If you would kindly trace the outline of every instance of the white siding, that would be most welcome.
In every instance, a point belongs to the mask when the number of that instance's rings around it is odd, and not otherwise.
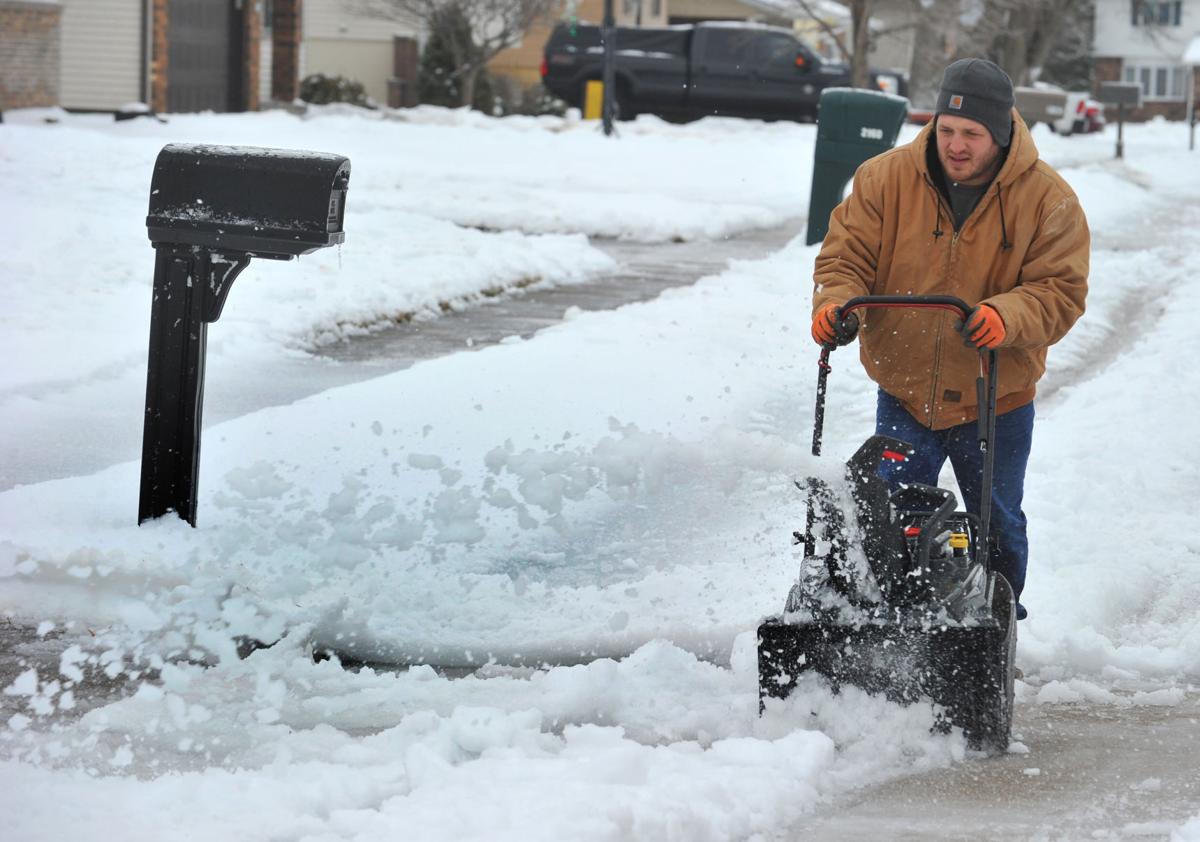
[[[352,11],[352,3],[347,0],[306,0],[303,4],[303,36],[305,40],[316,39],[345,39],[353,41],[371,41],[391,43],[393,35],[413,35],[414,27],[407,23],[375,17]],[[387,2],[379,2],[380,8],[386,8]]]
[[[393,39],[395,35],[414,37],[417,29],[408,23],[386,20],[352,12],[349,0],[304,0],[302,7],[303,20],[299,75],[301,79],[312,73],[343,76],[362,83],[368,95],[381,104],[387,103],[387,83],[393,71]],[[272,44],[270,31],[264,30],[261,49],[260,98],[264,104],[270,100]]]
[[[1133,61],[1160,62],[1179,62],[1188,41],[1195,35],[1200,33],[1200,0],[1182,0],[1180,26],[1132,26],[1131,0],[1096,0],[1095,17],[1094,54],[1099,57],[1120,57]]]
[[[304,43],[303,65],[301,77],[314,73],[322,73],[326,75],[340,75],[362,83],[368,95],[384,106],[387,102],[387,80],[392,76],[393,62],[393,47],[390,35],[387,41],[371,40],[356,41],[343,39],[306,39]]]
[[[273,44],[268,32],[268,36],[263,38],[260,43],[259,82],[259,102],[266,105],[271,99],[272,69]]]
[[[61,53],[61,105],[67,108],[94,109],[115,109],[142,98],[142,84],[144,44],[142,38],[143,0],[62,0]]]

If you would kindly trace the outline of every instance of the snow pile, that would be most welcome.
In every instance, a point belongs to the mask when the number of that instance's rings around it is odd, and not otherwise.
[[[123,838],[275,838],[373,839],[418,827],[422,838],[732,839],[775,832],[847,789],[962,759],[961,736],[931,736],[932,713],[809,683],[758,718],[753,629],[762,615],[779,609],[797,568],[790,531],[802,527],[803,502],[791,479],[835,467],[871,431],[874,392],[850,351],[835,356],[822,461],[807,455],[817,356],[806,334],[814,248],[796,241],[777,254],[618,312],[578,314],[528,340],[433,360],[395,374],[241,417],[206,431],[198,530],[170,517],[136,528],[138,464],[0,492],[0,609],[63,639],[64,651],[48,665],[23,670],[4,691],[21,706],[0,734],[2,810],[17,819],[16,838],[84,837],[122,801]],[[303,121],[281,115],[173,118],[170,125],[11,127],[2,166],[44,192],[20,247],[1,258],[6,279],[31,277],[4,318],[22,334],[7,351],[32,363],[10,380],[10,418],[54,400],[82,415],[103,399],[108,374],[141,363],[145,325],[92,318],[147,306],[146,246],[136,225],[82,277],[64,256],[67,226],[94,246],[118,232],[112,216],[72,210],[120,202],[124,184],[142,183],[163,137],[338,150],[355,160],[347,229],[365,232],[356,262],[267,266],[256,290],[242,277],[229,306],[247,328],[224,335],[213,353],[248,358],[382,319],[400,302],[421,300],[412,276],[482,277],[500,264],[511,279],[563,251],[555,282],[580,265],[602,272],[582,236],[465,232],[444,218],[500,229],[512,222],[497,195],[534,203],[560,193],[561,231],[603,229],[606,206],[656,232],[647,209],[693,206],[700,221],[727,195],[772,214],[802,207],[804,195],[779,172],[802,159],[811,128],[714,121],[683,128],[639,119],[616,146],[574,121],[493,121],[460,112],[420,111],[408,122],[334,112]],[[1176,706],[1195,696],[1199,659],[1196,475],[1185,468],[1197,398],[1193,323],[1200,310],[1188,263],[1200,243],[1200,214],[1188,204],[1200,180],[1171,126],[1129,128],[1126,164],[1110,164],[1111,139],[1038,137],[1045,156],[1077,187],[1092,220],[1095,248],[1088,316],[1050,356],[1026,494],[1034,550],[1017,660],[1027,675],[1020,702]],[[312,656],[328,649],[358,660],[416,663],[406,672],[345,669]],[[60,168],[82,179],[79,195],[45,193]],[[198,790],[220,811],[179,809]],[[410,188],[442,221],[401,203]],[[94,388],[62,401],[66,378]],[[114,682],[134,695],[97,705]],[[582,194],[562,200],[567,172]]]
[[[314,664],[306,652],[284,644],[214,670],[178,666],[164,670],[161,686],[144,685],[134,697],[87,714],[42,748],[38,765],[20,769],[28,790],[19,809],[9,812],[17,839],[48,839],[88,833],[88,817],[136,787],[138,808],[118,818],[123,838],[140,840],[171,831],[189,791],[223,804],[222,810],[187,816],[191,837],[378,839],[400,827],[419,828],[422,839],[732,839],[783,827],[841,788],[877,781],[904,768],[916,771],[944,766],[962,756],[961,744],[950,737],[931,738],[929,710],[902,709],[852,691],[835,701],[822,689],[807,685],[761,720],[757,715],[753,637],[746,635],[731,671],[706,664],[666,643],[649,644],[621,662],[606,660],[547,671],[496,670],[452,682],[423,667],[402,674],[348,673],[332,662]],[[79,756],[88,756],[86,775],[69,771]]]

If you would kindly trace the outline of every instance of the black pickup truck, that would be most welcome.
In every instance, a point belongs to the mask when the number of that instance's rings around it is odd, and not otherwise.
[[[850,87],[849,66],[823,61],[790,30],[749,23],[713,22],[652,28],[617,28],[615,39],[616,102],[618,118],[630,119],[640,113],[656,114],[668,119],[695,119],[709,114],[769,119],[815,120],[821,92],[828,87]],[[593,25],[562,23],[555,27],[546,45],[542,73],[545,89],[573,107],[582,107],[586,82],[601,79],[603,59],[602,28]],[[907,82],[901,74],[871,70],[871,84],[892,94],[907,95]]]

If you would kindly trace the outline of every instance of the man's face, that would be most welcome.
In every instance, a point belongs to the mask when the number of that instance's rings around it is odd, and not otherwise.
[[[976,186],[987,183],[994,176],[1001,149],[983,124],[965,117],[939,113],[937,117],[936,134],[938,158],[948,178],[953,182],[969,186]]]

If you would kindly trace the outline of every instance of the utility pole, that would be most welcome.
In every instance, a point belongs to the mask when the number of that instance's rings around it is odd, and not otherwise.
[[[613,125],[615,114],[615,50],[616,28],[614,16],[614,0],[605,0],[603,26],[603,67],[602,74],[603,88],[602,119],[603,131],[606,136],[611,136],[614,129]]]

